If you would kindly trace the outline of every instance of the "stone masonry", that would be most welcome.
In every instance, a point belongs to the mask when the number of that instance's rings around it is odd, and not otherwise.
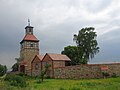
[[[111,76],[114,74],[117,74],[115,75],[120,76],[120,63],[112,63],[110,64],[93,64],[83,65],[69,66],[58,68],[54,68],[54,78],[67,78],[74,79],[89,78],[102,78],[103,76],[102,77],[102,72],[106,72],[109,73],[110,77]]]

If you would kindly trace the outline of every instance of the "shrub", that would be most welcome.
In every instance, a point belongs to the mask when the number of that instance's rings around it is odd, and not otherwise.
[[[27,85],[25,79],[23,77],[16,75],[12,74],[8,74],[5,79],[7,81],[11,84],[10,85],[14,86],[25,87]]]
[[[39,79],[35,82],[39,83],[42,83],[41,79]]]
[[[12,74],[7,74],[4,80],[6,81],[10,81],[9,82],[13,80],[14,75]]]
[[[47,79],[51,79],[51,77],[49,76],[44,77]]]
[[[21,72],[17,75],[21,76],[25,76],[25,74]]]
[[[111,77],[116,78],[117,77],[116,73],[113,73]]]
[[[110,76],[108,72],[102,72],[103,77],[105,78],[109,76]]]
[[[5,66],[0,64],[0,76],[3,76],[7,71],[7,67]]]

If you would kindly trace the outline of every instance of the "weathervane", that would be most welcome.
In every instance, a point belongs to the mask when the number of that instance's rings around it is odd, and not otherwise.
[[[30,26],[30,19],[28,17],[28,26]]]

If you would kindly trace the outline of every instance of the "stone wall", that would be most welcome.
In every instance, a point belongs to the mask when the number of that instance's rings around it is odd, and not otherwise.
[[[31,65],[31,75],[34,76],[39,76],[41,73],[42,66],[41,68],[42,64],[42,63],[38,57],[35,57],[32,62]]]
[[[102,72],[106,72],[110,74],[111,77],[113,74],[117,74],[115,75],[120,76],[120,63],[112,63],[110,64],[93,64],[83,65],[69,66],[64,67],[60,68],[61,67],[57,68],[54,68],[54,78],[70,78],[74,79],[89,78],[101,78],[103,77]]]
[[[39,50],[35,49],[34,49],[24,48],[26,49],[22,49],[20,52],[20,57],[24,59],[27,63],[27,68],[24,70],[28,70],[31,69],[31,62],[35,56],[36,55],[40,54],[39,53]]]
[[[61,67],[65,67],[65,61],[53,61],[53,66],[54,68]]]

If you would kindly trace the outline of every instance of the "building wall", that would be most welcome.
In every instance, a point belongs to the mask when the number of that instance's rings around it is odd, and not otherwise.
[[[39,53],[39,50],[31,49],[23,49],[23,51],[22,49],[20,53],[23,58],[27,63],[27,65],[26,70],[32,69],[31,68],[31,62],[35,56],[36,55],[40,54]]]
[[[43,58],[42,65],[42,70],[45,70],[45,65],[47,64],[51,65],[50,66],[47,72],[46,77],[53,77],[53,62],[51,58],[47,55]]]
[[[61,67],[65,67],[65,61],[53,61],[53,66],[54,68]]]
[[[114,63],[112,64],[96,64],[82,65],[73,66],[69,66],[58,68],[54,68],[54,78],[69,78],[74,79],[89,78],[102,78],[103,77],[102,74],[103,70],[105,72],[108,72],[110,75],[111,77],[114,73],[118,76],[120,76],[120,63]],[[100,69],[103,67],[107,67],[108,68],[104,70]]]
[[[32,73],[31,71],[32,76],[39,76],[41,72],[41,66],[42,64],[38,57],[35,57],[32,63],[31,62],[31,67]],[[36,63],[38,66],[36,68]]]
[[[43,59],[42,64],[42,68],[44,71],[45,68],[46,63],[47,64],[51,65],[50,66],[49,70],[48,70],[46,75],[49,77],[54,77],[54,68],[61,67],[65,67],[65,61],[62,61],[58,60],[60,61],[56,60],[52,60],[49,56],[50,55],[46,55]]]

